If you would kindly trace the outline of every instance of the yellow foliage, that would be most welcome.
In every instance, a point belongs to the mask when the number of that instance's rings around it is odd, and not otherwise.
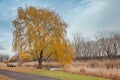
[[[62,20],[58,14],[53,11],[52,11],[48,9],[38,9],[33,7],[29,7],[25,9],[21,8],[18,9],[18,14],[17,18],[13,21],[14,29],[13,36],[14,40],[13,43],[13,47],[14,51],[21,52],[26,51],[30,51],[35,57],[40,58],[40,51],[43,51],[43,56],[45,57],[49,55],[50,54],[52,54],[51,58],[58,59],[61,63],[66,64],[70,64],[72,62],[73,58],[73,49],[69,44],[68,40],[66,38],[66,32],[67,24]],[[22,54],[21,56],[24,58],[24,57]]]
[[[30,54],[23,52],[19,54],[19,60],[25,62],[33,61],[32,60],[32,56]]]

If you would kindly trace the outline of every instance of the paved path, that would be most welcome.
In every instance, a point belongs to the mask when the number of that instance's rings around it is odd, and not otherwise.
[[[0,74],[1,74],[8,77],[13,79],[14,80],[59,80],[57,79],[51,78],[37,75],[29,74],[24,73],[16,72],[5,70],[0,69]]]

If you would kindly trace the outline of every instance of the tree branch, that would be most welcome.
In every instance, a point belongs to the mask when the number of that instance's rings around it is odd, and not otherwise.
[[[41,60],[44,61],[45,61],[49,59],[49,58],[52,54],[53,53],[49,54],[45,59],[45,57]]]

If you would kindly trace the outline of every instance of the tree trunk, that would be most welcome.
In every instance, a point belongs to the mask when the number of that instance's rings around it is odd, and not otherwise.
[[[43,50],[41,50],[40,53],[40,57],[38,59],[38,69],[41,69],[42,67],[42,62],[43,54]]]

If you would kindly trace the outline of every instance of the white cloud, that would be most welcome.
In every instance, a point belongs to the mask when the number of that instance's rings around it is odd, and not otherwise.
[[[69,23],[70,27],[68,30],[69,33],[68,34],[70,35],[74,33],[79,32],[85,33],[85,37],[86,36],[93,38],[94,35],[93,34],[99,31],[108,30],[116,30],[120,29],[120,22],[119,24],[120,18],[120,11],[119,7],[120,7],[119,3],[120,1],[118,0],[85,0],[84,1],[88,3],[84,4],[84,6],[77,6],[72,9],[71,10],[70,12],[66,13],[66,16],[65,17],[67,22]]]
[[[11,50],[0,50],[0,54],[10,55],[10,56],[14,55],[13,51]]]

